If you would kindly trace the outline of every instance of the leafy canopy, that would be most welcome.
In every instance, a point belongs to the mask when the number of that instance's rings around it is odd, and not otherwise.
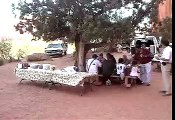
[[[156,5],[161,1],[157,0],[153,0],[148,3],[141,0],[41,0],[43,1],[37,0],[32,0],[32,2],[28,2],[26,1],[19,1],[17,6],[14,4],[12,5],[14,13],[18,11],[20,12],[19,14],[20,21],[15,27],[18,32],[22,33],[27,32],[31,33],[34,37],[34,39],[39,39],[41,38],[46,41],[54,40],[57,38],[64,37],[66,36],[72,40],[76,40],[77,35],[80,35],[82,40],[86,43],[90,43],[90,41],[94,41],[99,42],[103,41],[104,42],[109,40],[115,38],[123,40],[128,38],[132,36],[139,23],[143,20],[144,17],[150,17],[151,13]],[[112,11],[121,9],[122,8],[131,9],[133,12],[131,16],[125,17],[125,18],[117,14]],[[128,7],[128,6],[132,4],[132,7]]]

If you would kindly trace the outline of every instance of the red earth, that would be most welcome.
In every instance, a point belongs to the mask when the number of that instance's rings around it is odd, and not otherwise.
[[[151,86],[134,86],[128,90],[122,86],[117,84],[110,86],[93,86],[93,90],[91,93],[90,91],[81,96],[79,94],[80,88],[64,87],[55,86],[51,91],[46,87],[42,88],[42,83],[34,83],[30,81],[23,81],[22,84],[19,84],[19,78],[15,77],[14,69],[17,63],[14,62],[0,66],[0,78],[1,82],[0,87],[0,120],[110,120],[172,120],[172,96],[163,97],[158,91],[161,89],[161,81],[162,83],[161,73],[157,72],[152,72],[152,77]],[[66,56],[68,57],[56,58],[55,57],[54,61],[45,61],[41,63],[51,63],[57,66],[57,68],[62,68],[73,64],[74,62],[72,56]],[[115,54],[116,57],[122,54]]]

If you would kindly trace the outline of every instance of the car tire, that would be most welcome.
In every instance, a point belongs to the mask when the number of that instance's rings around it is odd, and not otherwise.
[[[67,52],[65,50],[64,55],[67,55]]]

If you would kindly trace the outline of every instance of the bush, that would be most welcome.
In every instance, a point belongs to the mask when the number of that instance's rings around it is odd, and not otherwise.
[[[26,55],[26,51],[21,49],[20,48],[17,52],[16,56],[18,59],[19,61],[22,57],[23,59]]]
[[[7,39],[2,39],[0,42],[0,58],[7,60],[10,58],[10,50],[11,52],[12,45],[11,41]]]
[[[11,62],[16,62],[20,60],[15,59],[15,58],[10,56],[9,61],[8,59],[9,64]]]

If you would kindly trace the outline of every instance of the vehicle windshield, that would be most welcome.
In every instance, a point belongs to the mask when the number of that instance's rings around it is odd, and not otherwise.
[[[140,45],[144,43],[146,44],[146,47],[150,47],[150,45],[154,45],[154,42],[152,38],[140,38],[138,39],[134,39],[136,40],[132,42],[131,45],[138,44],[136,45],[140,44]]]
[[[50,44],[46,47],[49,48],[62,48],[62,45],[60,44]]]

